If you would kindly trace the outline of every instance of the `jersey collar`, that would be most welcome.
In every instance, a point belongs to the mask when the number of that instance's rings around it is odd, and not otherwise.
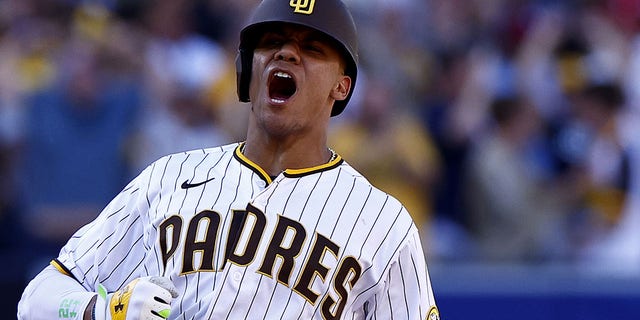
[[[286,169],[283,173],[284,177],[295,178],[305,176],[323,171],[330,170],[339,166],[343,163],[343,158],[337,154],[328,162],[317,166],[299,169]],[[252,170],[268,183],[272,183],[272,178],[258,165],[246,157],[241,151],[245,143],[246,142],[241,142],[236,148],[234,152],[234,157],[240,162]]]

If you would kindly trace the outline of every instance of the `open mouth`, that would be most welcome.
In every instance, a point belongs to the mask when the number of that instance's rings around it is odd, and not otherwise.
[[[282,71],[277,71],[272,74],[269,83],[269,98],[275,103],[284,103],[296,93],[297,88],[296,83],[292,75],[286,72]]]

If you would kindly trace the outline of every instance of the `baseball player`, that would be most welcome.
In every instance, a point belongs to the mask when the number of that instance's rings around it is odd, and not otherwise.
[[[377,189],[325,144],[329,119],[341,113],[350,99],[357,74],[357,49],[355,25],[344,4],[338,0],[263,0],[241,33],[237,63],[239,100],[252,103],[246,141],[224,146],[169,155],[153,163],[123,189],[93,222],[80,229],[62,249],[59,256],[28,284],[19,303],[18,319],[375,319],[439,319],[417,229],[403,205],[393,198]]]

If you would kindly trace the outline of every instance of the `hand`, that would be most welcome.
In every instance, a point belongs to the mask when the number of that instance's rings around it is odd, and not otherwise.
[[[178,296],[177,290],[171,281],[165,277],[154,276],[139,278],[134,280],[128,284],[122,289],[109,294],[103,286],[99,284],[98,291],[99,297],[94,310],[94,320],[163,320],[168,318],[171,310],[170,305],[172,299]]]

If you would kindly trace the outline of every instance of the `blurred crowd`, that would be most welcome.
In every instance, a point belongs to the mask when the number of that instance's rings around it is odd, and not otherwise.
[[[425,250],[432,262],[558,263],[619,272],[640,271],[639,125],[640,99],[640,1],[629,0],[345,0],[354,13],[360,36],[359,76],[354,96],[344,114],[332,120],[330,145],[377,186],[400,199],[409,208],[423,234]],[[248,106],[237,101],[234,63],[240,27],[258,0],[170,0],[162,1],[92,0],[0,0],[0,227],[0,256],[7,257],[28,274],[30,262],[38,269],[51,258],[77,228],[93,219],[130,179],[153,160],[165,154],[244,140]]]

